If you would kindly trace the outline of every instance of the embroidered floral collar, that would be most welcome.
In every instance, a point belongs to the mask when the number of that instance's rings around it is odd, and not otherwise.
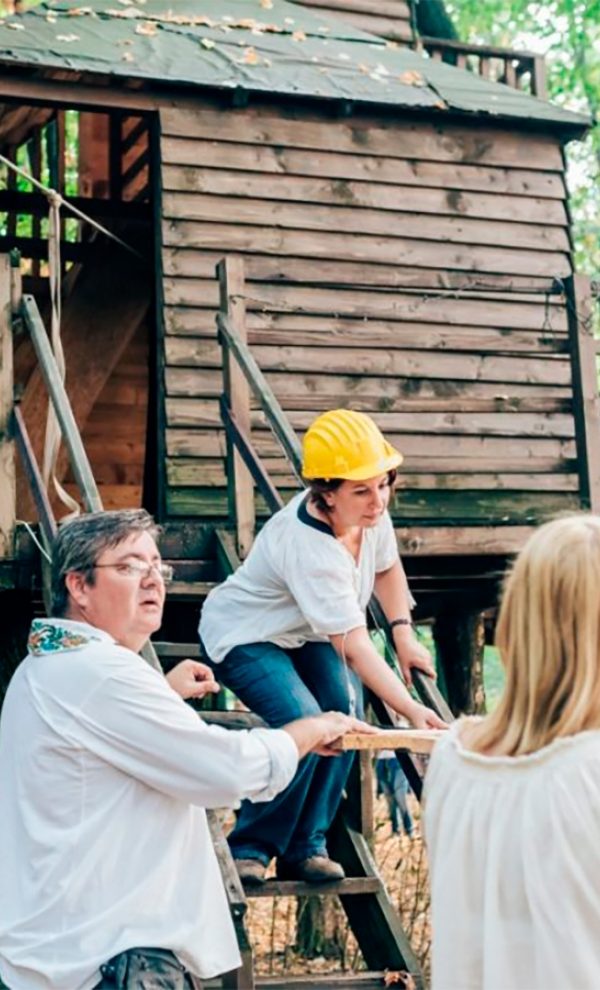
[[[108,634],[87,624],[65,619],[35,619],[32,623],[28,641],[28,653],[38,656],[45,655],[52,653],[79,650],[93,642],[114,641]]]

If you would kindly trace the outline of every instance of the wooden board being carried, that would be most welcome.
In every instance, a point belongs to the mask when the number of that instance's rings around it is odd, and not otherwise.
[[[334,742],[333,748],[341,751],[356,750],[370,750],[374,751],[388,749],[397,750],[401,749],[420,754],[431,753],[435,744],[446,730],[383,729],[374,734],[361,733],[355,732],[347,733]]]

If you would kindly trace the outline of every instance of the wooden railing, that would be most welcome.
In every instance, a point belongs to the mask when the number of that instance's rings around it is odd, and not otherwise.
[[[239,258],[225,258],[216,269],[220,285],[221,309],[217,316],[217,327],[223,355],[224,391],[220,401],[221,415],[225,430],[227,447],[229,503],[236,526],[238,549],[242,555],[249,550],[254,533],[254,484],[270,509],[273,513],[283,506],[283,501],[253,445],[250,433],[250,392],[254,396],[301,486],[305,485],[302,478],[302,457],[300,444],[269,384],[257,364],[246,341],[244,305],[244,278],[243,261]],[[415,687],[421,699],[447,721],[451,721],[453,716],[435,681],[416,669],[413,676]],[[383,633],[389,660],[398,673],[398,665],[388,624],[380,605],[374,597],[369,607],[369,616],[373,627]],[[422,783],[411,757],[403,752],[399,757],[415,793],[420,794]],[[387,725],[393,724],[384,706],[378,699],[373,699],[373,706],[380,723]]]
[[[422,37],[418,43],[432,58],[460,68],[467,69],[489,80],[502,83],[516,89],[523,90],[541,99],[547,99],[545,62],[543,56],[530,52],[520,52],[501,47],[487,46],[429,37]]]

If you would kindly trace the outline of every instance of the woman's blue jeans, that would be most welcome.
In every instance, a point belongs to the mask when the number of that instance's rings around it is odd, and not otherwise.
[[[232,690],[243,703],[273,727],[279,727],[301,717],[317,715],[324,711],[351,712],[349,681],[353,686],[356,698],[356,715],[362,717],[362,686],[356,675],[347,669],[330,643],[307,643],[300,648],[285,651],[271,642],[243,645],[232,649],[221,663],[213,664],[216,678]],[[337,811],[352,762],[352,752],[326,758],[309,753],[301,762],[292,783],[271,801],[264,803],[244,802],[229,841],[234,857],[258,859],[266,865],[274,855],[294,863],[315,855],[327,855],[326,834]]]

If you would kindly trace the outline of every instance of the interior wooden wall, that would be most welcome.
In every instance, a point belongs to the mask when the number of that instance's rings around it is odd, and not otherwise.
[[[255,356],[299,434],[319,411],[341,405],[367,410],[405,455],[396,515],[399,526],[478,526],[477,549],[485,549],[490,528],[501,524],[506,540],[490,544],[499,552],[511,545],[511,534],[545,516],[579,505],[564,299],[540,294],[551,279],[571,272],[562,153],[556,137],[521,133],[501,127],[368,119],[328,120],[308,115],[284,116],[274,108],[221,111],[201,106],[197,111],[166,110],[161,113],[163,280],[165,330],[168,514],[213,517],[226,514],[224,443],[217,403],[221,389],[221,361],[214,321],[218,298],[214,265],[226,252],[242,253],[248,265],[248,336]],[[293,483],[259,412],[253,425],[256,446],[284,488]],[[454,291],[467,280],[468,291]]]
[[[82,431],[82,437],[105,509],[142,507],[148,400],[148,326],[145,322],[140,324],[117,366],[104,387]],[[77,490],[70,473],[65,488],[77,498]]]

